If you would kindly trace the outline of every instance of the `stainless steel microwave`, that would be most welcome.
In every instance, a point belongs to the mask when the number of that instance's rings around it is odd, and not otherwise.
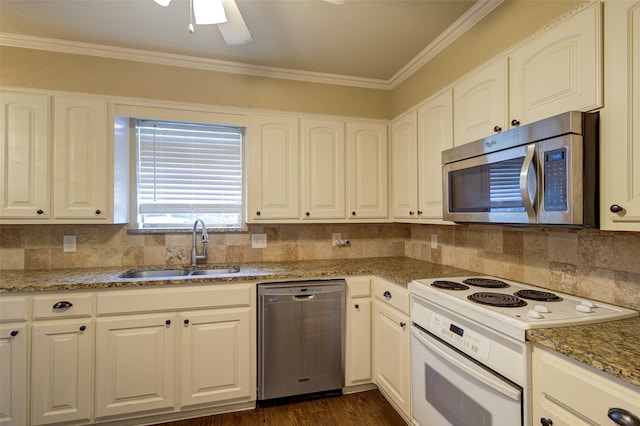
[[[464,223],[489,223],[523,225],[565,225],[596,228],[598,224],[598,150],[599,114],[571,111],[447,150],[442,152],[443,194],[443,220]]]

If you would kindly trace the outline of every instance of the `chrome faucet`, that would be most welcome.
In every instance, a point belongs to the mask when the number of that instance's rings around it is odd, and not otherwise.
[[[192,240],[191,261],[191,266],[196,266],[198,260],[207,260],[206,245],[208,242],[208,235],[207,231],[206,226],[203,220],[198,218],[194,223],[193,228]],[[200,223],[202,228],[202,254],[197,254],[196,239],[198,223]]]

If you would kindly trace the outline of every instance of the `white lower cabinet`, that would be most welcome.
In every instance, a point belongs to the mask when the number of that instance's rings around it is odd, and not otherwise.
[[[91,318],[69,320],[37,321],[32,324],[31,373],[31,425],[38,425],[65,422],[87,422],[91,419],[92,383],[93,324]]]
[[[373,310],[373,374],[375,383],[390,402],[407,421],[410,417],[411,409],[410,380],[410,354],[409,350],[410,340],[409,295],[407,288],[375,278],[373,282],[374,303]]]
[[[371,277],[350,277],[346,279],[347,285],[345,352],[345,387],[370,384],[373,382],[372,375],[372,312],[371,287]]]
[[[173,409],[175,405],[174,392],[175,355],[176,349],[176,320],[173,314],[161,315],[134,315],[96,320],[96,418],[154,410]]]
[[[26,422],[27,396],[27,331],[26,322],[13,324],[0,324],[0,424],[4,426],[23,426]],[[5,307],[0,303],[0,307]]]
[[[615,409],[622,413],[630,413],[640,419],[640,393],[636,387],[550,350],[534,345],[532,361],[533,401],[533,425],[574,426],[611,425],[615,424],[608,416],[609,409]],[[631,422],[618,424],[637,424]]]
[[[181,330],[181,353],[180,372],[181,406],[185,407],[199,404],[238,400],[245,401],[252,399],[252,362],[256,359],[252,355],[251,334],[251,310],[247,307],[220,310],[182,313],[179,319]]]

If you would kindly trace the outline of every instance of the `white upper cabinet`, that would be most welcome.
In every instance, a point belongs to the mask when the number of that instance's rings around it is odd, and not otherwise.
[[[312,220],[323,219],[345,219],[345,125],[344,121],[302,119],[301,155],[302,161],[302,204],[303,218]]]
[[[51,216],[50,207],[50,186],[49,182],[50,170],[50,99],[49,95],[8,92],[2,91],[1,98],[2,112],[0,122],[0,162],[2,169],[0,173],[0,219],[47,219]]]
[[[509,105],[511,126],[517,126],[518,121],[522,124],[528,123],[567,111],[574,110],[588,111],[602,106],[602,16],[600,3],[595,3],[517,49],[510,57],[510,101]]]
[[[347,218],[352,219],[388,219],[388,158],[387,125],[383,123],[347,122]]]
[[[478,70],[454,86],[454,142],[456,146],[480,139],[507,129],[508,105],[508,60],[504,58],[492,64]]]
[[[106,101],[69,97],[56,97],[54,101],[55,107],[54,166],[54,218],[66,218],[106,220],[109,212],[108,194],[109,180],[108,175],[109,153],[107,117],[107,105]]]
[[[612,230],[640,231],[640,154],[640,85],[640,1],[606,1],[605,5],[605,87],[606,105],[601,114],[601,229]]]
[[[394,219],[417,219],[418,196],[417,185],[417,112],[413,110],[391,122],[391,157],[392,201],[392,215]]]
[[[487,137],[492,134],[571,110],[588,111],[602,107],[602,23],[601,4],[596,2],[569,16],[558,24],[536,36],[500,59],[475,71],[454,86],[454,142],[456,146]]]
[[[453,147],[452,90],[448,90],[435,96],[418,108],[418,120],[417,124],[418,138],[418,214],[421,221],[436,223],[442,222],[443,209],[442,204],[442,176],[441,155],[442,151]]]
[[[275,220],[282,219],[294,220],[299,218],[300,162],[299,118],[255,115],[250,118],[248,160],[249,167],[247,168],[249,192],[248,203],[249,213],[248,220]]]

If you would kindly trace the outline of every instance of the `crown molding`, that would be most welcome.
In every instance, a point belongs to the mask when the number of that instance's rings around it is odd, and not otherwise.
[[[164,53],[145,50],[117,47],[99,44],[63,40],[8,33],[0,33],[0,45],[5,46],[91,56],[148,63],[226,73],[290,80],[382,90],[391,90],[405,80],[500,4],[504,0],[478,0],[476,4],[450,26],[390,79],[373,79],[333,74],[304,71],[273,67],[250,65],[242,63],[182,55]]]

